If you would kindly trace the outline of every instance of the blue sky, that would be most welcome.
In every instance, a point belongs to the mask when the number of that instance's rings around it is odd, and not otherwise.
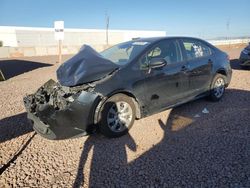
[[[250,4],[249,0],[209,0],[205,1],[199,0],[161,0],[147,1],[125,0],[121,1],[109,0],[104,1],[98,0],[84,1],[86,0],[0,0],[0,26],[23,26],[46,27],[52,27],[55,20],[65,20],[65,27],[72,28],[105,29],[105,12],[108,12],[110,19],[110,29],[125,29],[148,30],[162,30],[167,32],[167,35],[179,35],[194,36],[204,38],[210,38],[224,36],[250,36],[250,23],[249,19],[250,8]],[[229,23],[229,27],[227,30],[227,23]]]

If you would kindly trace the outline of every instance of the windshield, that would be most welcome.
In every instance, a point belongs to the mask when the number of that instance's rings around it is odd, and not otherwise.
[[[132,60],[142,52],[150,43],[145,41],[131,41],[123,43],[114,46],[100,53],[104,58],[108,59],[116,64],[120,65],[124,65],[131,61]]]

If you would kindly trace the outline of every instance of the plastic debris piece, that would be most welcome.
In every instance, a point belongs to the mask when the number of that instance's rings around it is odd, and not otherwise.
[[[195,119],[196,118],[202,117],[198,114],[194,115]]]
[[[209,113],[208,109],[206,108],[205,107],[202,111],[202,113],[207,114]]]

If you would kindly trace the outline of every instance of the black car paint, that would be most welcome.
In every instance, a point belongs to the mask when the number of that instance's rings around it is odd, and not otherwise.
[[[96,80],[99,80],[120,67],[109,60],[104,58],[97,52],[94,49],[87,45],[83,45],[81,49],[78,53],[68,60],[61,65],[57,70],[57,78],[60,84],[64,86],[72,87],[78,85],[83,85],[81,84],[92,82]]]
[[[111,96],[116,93],[124,92],[127,93],[135,98],[141,108],[141,117],[147,116],[178,103],[183,103],[196,98],[203,92],[210,90],[210,84],[213,78],[218,71],[228,76],[227,84],[231,79],[231,68],[228,61],[224,60],[228,58],[226,54],[205,41],[199,39],[195,39],[207,44],[213,51],[211,56],[194,60],[198,64],[194,65],[192,61],[187,61],[185,53],[183,53],[184,61],[176,64],[167,65],[163,68],[151,70],[150,75],[147,70],[141,70],[139,64],[140,58],[157,43],[163,40],[180,40],[184,37],[178,38],[170,37],[166,39],[159,38],[161,39],[156,40],[141,53],[137,58],[121,69],[110,79],[100,85],[96,85],[95,91],[101,93],[105,96]],[[198,82],[201,87],[204,80],[204,76],[207,80],[200,91],[192,90],[190,93],[189,88],[190,84],[194,85]],[[210,63],[210,60],[215,62],[219,61],[223,62],[222,66],[217,63]],[[183,67],[187,67],[187,69],[183,71]],[[188,96],[188,100],[182,99]],[[149,91],[154,91],[154,93],[147,92]],[[194,39],[188,37],[186,39]],[[200,61],[204,61],[201,64]]]
[[[226,54],[208,43],[199,39],[178,37],[169,37],[167,38],[156,38],[146,39],[151,41],[151,44],[135,58],[125,66],[121,67],[113,74],[108,79],[102,80],[95,84],[93,91],[88,92],[83,90],[77,99],[71,104],[63,110],[54,111],[44,119],[29,112],[29,108],[26,100],[26,108],[28,112],[28,118],[32,120],[34,124],[34,129],[43,136],[52,139],[61,139],[73,137],[80,135],[86,134],[86,130],[94,124],[98,123],[98,114],[102,105],[107,98],[117,93],[123,93],[133,98],[137,108],[137,118],[141,118],[197,98],[204,95],[208,94],[210,87],[210,83],[217,72],[221,73],[227,76],[227,84],[229,84],[231,77],[231,69]],[[181,51],[183,59],[181,62],[150,70],[141,68],[139,63],[144,54],[150,50],[153,46],[163,40],[177,40],[182,49]],[[183,47],[181,43],[183,39],[192,39],[200,41],[210,47],[213,53],[209,56],[196,59],[188,62],[186,55],[183,50]],[[45,133],[38,129],[39,126],[46,127]],[[145,39],[139,39],[136,41],[142,41]]]

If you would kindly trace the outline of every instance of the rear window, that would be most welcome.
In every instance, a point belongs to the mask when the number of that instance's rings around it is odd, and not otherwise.
[[[206,44],[201,42],[201,41],[189,39],[185,39],[187,40],[183,40],[183,44],[186,52],[187,58],[189,60],[197,58],[205,57],[210,55],[212,54],[212,50]]]

